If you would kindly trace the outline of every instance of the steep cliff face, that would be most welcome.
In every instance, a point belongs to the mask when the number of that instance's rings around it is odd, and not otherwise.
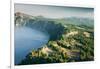
[[[15,26],[24,26],[29,20],[33,18],[33,16],[22,13],[18,12],[16,12],[14,17],[15,21]]]
[[[25,26],[30,27],[34,29],[35,29],[48,33],[50,35],[50,39],[54,40],[59,39],[60,36],[63,32],[64,28],[61,24],[56,22],[51,19],[47,19],[42,17],[43,16],[39,16],[35,17],[21,13],[15,13],[15,26]]]

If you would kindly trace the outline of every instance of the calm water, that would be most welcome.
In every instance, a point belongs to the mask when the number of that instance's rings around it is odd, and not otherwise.
[[[48,42],[49,38],[49,37],[46,33],[40,32],[40,31],[25,27],[16,27],[15,30],[15,64],[18,64],[21,60],[25,58],[25,57],[33,48],[36,49],[41,47]]]

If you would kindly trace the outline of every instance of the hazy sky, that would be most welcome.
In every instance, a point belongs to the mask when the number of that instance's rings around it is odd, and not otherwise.
[[[14,8],[15,12],[20,12],[35,16],[40,16],[41,15],[45,17],[52,18],[57,18],[72,17],[84,17],[93,18],[94,16],[94,9],[92,8],[85,8],[73,7],[69,7],[55,6],[41,5],[27,4],[15,4],[15,10]]]

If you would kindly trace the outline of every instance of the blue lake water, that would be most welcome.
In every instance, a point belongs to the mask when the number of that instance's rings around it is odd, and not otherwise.
[[[49,35],[43,32],[41,32],[37,30],[26,27],[16,27],[15,30],[14,34],[15,34],[14,38],[15,44],[15,64],[18,64],[21,60],[25,58],[25,57],[32,49],[36,49],[41,47],[47,43],[49,39]]]

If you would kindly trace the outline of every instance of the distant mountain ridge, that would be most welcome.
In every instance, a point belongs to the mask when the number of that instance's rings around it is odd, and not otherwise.
[[[50,18],[46,18],[42,16],[34,16],[23,13],[19,12],[16,12],[15,15],[15,25],[18,24],[25,25],[25,24],[29,22],[27,21],[34,19],[32,20],[37,20],[50,21],[55,21],[59,23],[65,24],[69,24],[80,25],[92,26],[93,28],[94,24],[94,20],[91,18],[83,18],[75,17],[61,18],[54,19]]]
[[[70,17],[68,18],[64,18],[55,20],[58,22],[62,22],[63,24],[67,24],[80,25],[92,26],[93,28],[94,24],[94,20],[90,18],[84,18],[74,17]]]

